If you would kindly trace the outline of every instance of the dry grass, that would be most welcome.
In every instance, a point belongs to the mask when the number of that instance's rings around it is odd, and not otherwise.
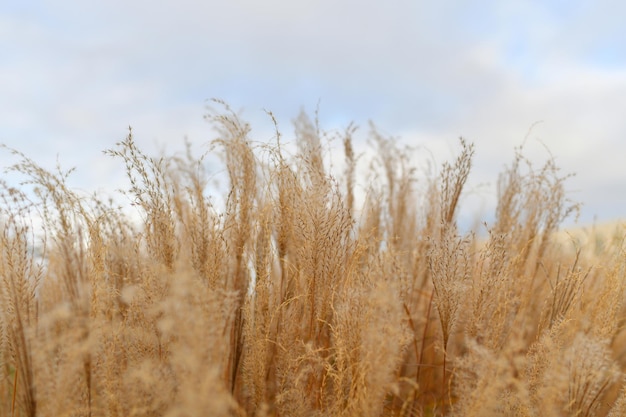
[[[120,207],[97,196],[83,197],[65,185],[70,172],[45,170],[19,152],[19,163],[9,168],[28,179],[20,188],[0,182],[0,416],[19,416],[612,416],[626,415],[624,308],[626,277],[623,232],[565,238],[558,226],[577,209],[565,199],[565,181],[551,159],[538,169],[523,157],[522,148],[499,180],[499,199],[494,224],[485,225],[486,239],[458,231],[456,220],[459,202],[472,165],[474,147],[461,139],[459,157],[431,178],[418,177],[408,151],[370,127],[374,153],[362,199],[356,174],[360,157],[352,141],[353,125],[340,134],[346,159],[340,175],[329,172],[324,137],[318,122],[302,114],[296,121],[294,155],[286,152],[277,128],[276,143],[253,145],[249,126],[221,102],[207,117],[219,135],[211,148],[223,158],[230,187],[222,210],[212,203],[205,163],[190,153],[151,159],[137,147],[132,134],[105,153],[121,162],[130,181],[126,194],[142,221],[138,224]]]

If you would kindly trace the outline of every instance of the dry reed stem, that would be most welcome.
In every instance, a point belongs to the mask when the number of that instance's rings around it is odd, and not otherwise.
[[[136,145],[134,130],[107,153],[127,170],[129,208],[97,195],[83,196],[66,185],[71,171],[47,171],[20,152],[10,171],[26,178],[19,187],[0,182],[0,415],[22,416],[294,416],[615,416],[624,414],[623,370],[626,365],[623,300],[626,282],[623,239],[588,236],[593,245],[572,250],[559,239],[558,227],[578,207],[566,199],[565,181],[551,157],[537,169],[517,148],[512,163],[499,179],[495,221],[480,232],[462,232],[456,221],[472,167],[473,146],[461,139],[459,156],[436,176],[422,176],[411,160],[412,149],[404,148],[371,125],[368,133],[374,156],[356,152],[361,142],[353,124],[339,133],[346,162],[341,173],[334,172],[329,163],[330,145],[318,117],[297,116],[292,144],[285,140],[270,112],[276,131],[276,144],[256,143],[249,125],[219,99],[206,117],[217,136],[207,151],[222,156],[227,190],[222,208],[214,199],[206,153],[196,158],[189,143],[183,154],[149,157]],[[369,169],[364,186],[358,174],[360,162]]]

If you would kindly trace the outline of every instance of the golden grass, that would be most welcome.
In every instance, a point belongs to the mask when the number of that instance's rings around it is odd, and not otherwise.
[[[626,415],[624,311],[625,273],[624,233],[565,235],[558,226],[578,208],[565,197],[564,182],[552,160],[537,168],[523,157],[521,148],[498,182],[499,200],[493,224],[485,225],[486,239],[458,231],[456,220],[460,198],[472,166],[474,147],[461,139],[459,156],[432,178],[418,178],[409,153],[371,127],[372,161],[363,203],[358,203],[356,169],[360,158],[352,141],[353,125],[342,133],[345,165],[341,174],[329,173],[319,123],[303,114],[295,121],[295,154],[287,155],[277,128],[276,143],[252,145],[250,127],[220,101],[221,109],[206,116],[218,133],[212,149],[222,156],[230,184],[223,210],[213,206],[208,187],[211,172],[191,153],[151,159],[138,148],[131,133],[106,154],[120,161],[130,181],[126,193],[143,220],[138,226],[120,207],[97,196],[83,197],[65,185],[69,172],[49,172],[24,155],[9,169],[25,175],[28,183],[17,188],[0,181],[0,415],[19,416],[610,416]]]

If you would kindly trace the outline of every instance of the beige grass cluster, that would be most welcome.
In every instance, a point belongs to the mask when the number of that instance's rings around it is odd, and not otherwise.
[[[0,416],[185,416],[626,416],[624,313],[623,303],[626,280],[624,244],[621,239],[594,240],[590,250],[578,239],[568,248],[558,225],[577,208],[566,200],[564,182],[552,160],[537,168],[524,159],[521,150],[498,181],[499,200],[493,224],[485,225],[486,238],[460,233],[455,223],[461,194],[471,169],[474,147],[462,140],[457,160],[443,166],[435,178],[418,178],[408,152],[372,128],[374,154],[363,205],[357,206],[356,172],[359,155],[352,142],[352,126],[341,136],[346,157],[342,175],[330,174],[318,123],[302,114],[296,121],[294,154],[285,151],[277,128],[277,143],[252,145],[250,128],[222,102],[222,110],[207,115],[219,135],[213,149],[221,154],[230,183],[223,210],[216,208],[207,192],[211,173],[192,153],[152,159],[139,150],[131,135],[107,152],[125,167],[129,181],[128,193],[143,222],[138,226],[121,207],[98,198],[81,196],[66,186],[67,171],[47,172],[23,154],[12,169],[26,176],[29,182],[20,189],[1,182],[0,273]]]

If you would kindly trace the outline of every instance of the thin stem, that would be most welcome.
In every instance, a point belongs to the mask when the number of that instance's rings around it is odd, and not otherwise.
[[[11,415],[14,417],[15,413],[15,405],[16,399],[17,385],[18,375],[18,371],[17,366],[15,369],[14,382],[12,400]]]

